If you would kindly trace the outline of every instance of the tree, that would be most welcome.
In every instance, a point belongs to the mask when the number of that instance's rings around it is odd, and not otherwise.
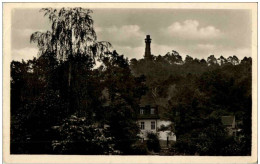
[[[207,61],[208,65],[212,66],[217,64],[217,59],[213,56],[215,55],[210,55],[207,59]]]
[[[138,63],[137,59],[135,58],[134,58],[130,60],[130,64],[134,66]]]
[[[70,56],[78,54],[86,55],[90,56],[94,59],[98,54],[102,55],[105,50],[110,47],[110,43],[105,41],[97,42],[97,37],[93,25],[94,22],[91,16],[92,10],[82,8],[78,7],[79,8],[61,8],[60,10],[49,8],[44,8],[39,11],[44,12],[44,15],[48,17],[52,25],[52,30],[45,32],[36,32],[31,35],[31,42],[36,42],[39,48],[39,56],[47,52],[54,52],[57,58],[61,60],[66,60]]]
[[[159,54],[156,58],[156,61],[162,63],[166,62],[162,56],[160,55]]]
[[[60,96],[60,92],[56,90],[53,90],[53,83],[52,74],[56,68],[56,62],[44,55],[37,59],[30,60],[26,62],[12,62],[11,67],[12,65],[11,77],[12,75],[11,92],[11,133],[12,131],[11,140],[11,153],[50,153],[50,138],[49,128],[55,123],[64,118],[64,110],[66,104]]]
[[[185,59],[185,64],[189,64],[193,62],[193,58],[191,56],[187,55]]]
[[[114,145],[112,141],[112,137],[110,136],[109,135],[108,131],[102,127],[98,127],[97,125],[92,124],[84,117],[77,117],[76,115],[72,115],[72,116],[64,120],[64,122],[59,126],[55,126],[54,129],[58,134],[56,139],[55,136],[52,142],[52,146],[55,153],[62,154],[77,154],[100,155],[105,154],[107,155],[120,153],[114,149]]]
[[[227,59],[222,56],[221,56],[217,59],[218,61],[218,62],[221,66],[227,63]]]
[[[173,50],[172,50],[171,54],[169,51],[164,57],[170,64],[183,64],[182,58],[177,51]]]
[[[207,63],[205,59],[201,59],[200,62],[201,65],[207,65]]]
[[[232,62],[233,65],[238,65],[239,63],[239,58],[238,60],[237,56],[234,55],[232,59],[233,59]]]
[[[147,133],[147,137],[148,139],[146,143],[147,145],[148,150],[151,151],[155,152],[159,152],[161,148],[160,145],[158,135],[153,133]]]
[[[65,61],[72,57],[77,55],[84,56],[86,55],[92,58],[94,61],[97,56],[101,58],[111,45],[109,42],[102,41],[98,42],[96,34],[93,25],[94,22],[91,16],[92,10],[86,9],[80,7],[78,8],[63,8],[59,10],[50,8],[44,8],[39,11],[44,12],[44,15],[48,17],[52,25],[52,30],[45,32],[36,32],[31,35],[30,42],[36,42],[39,49],[39,56],[51,51],[57,60]],[[69,62],[69,69],[68,84],[70,87],[71,79],[71,65]]]
[[[233,65],[238,65],[239,64],[239,60],[235,55],[233,56],[229,56],[227,60],[227,61]]]
[[[252,58],[250,57],[245,57],[241,60],[241,64],[247,64],[252,65]]]
[[[110,127],[109,130],[111,134],[115,140],[115,148],[123,154],[135,154],[136,147],[135,146],[139,139],[137,135],[139,131],[139,127],[136,122],[135,112],[138,108],[140,97],[145,93],[146,89],[144,83],[144,79],[141,77],[134,77],[131,73],[128,62],[123,55],[119,55],[114,51],[104,58],[103,64],[103,69],[101,73],[104,88],[106,88],[108,92],[109,102],[108,106],[104,109],[106,112],[107,117],[106,122]]]
[[[52,27],[50,31],[44,32],[36,32],[31,35],[30,41],[36,43],[39,48],[39,57],[24,63],[14,62],[11,64],[12,70],[12,124],[12,142],[11,146],[12,152],[49,153],[51,145],[49,143],[51,135],[49,132],[51,127],[58,124],[62,119],[76,111],[94,122],[91,114],[97,112],[100,108],[101,104],[98,99],[101,93],[102,87],[97,87],[100,83],[99,74],[95,74],[93,70],[93,66],[96,59],[101,59],[110,46],[110,43],[102,41],[98,42],[93,26],[93,20],[90,15],[92,11],[87,9],[77,8],[63,8],[59,10],[50,8],[41,9],[51,22]],[[27,145],[21,145],[24,143],[16,143],[21,139]]]

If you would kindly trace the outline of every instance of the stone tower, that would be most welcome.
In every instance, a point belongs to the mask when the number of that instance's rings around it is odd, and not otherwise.
[[[151,51],[151,47],[150,46],[152,38],[151,40],[150,35],[146,35],[145,44],[146,42],[145,53],[144,58],[147,59],[151,59],[152,58]]]

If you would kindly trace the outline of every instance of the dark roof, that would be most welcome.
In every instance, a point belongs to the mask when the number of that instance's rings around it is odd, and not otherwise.
[[[159,119],[159,118],[158,114],[151,114],[141,115],[139,114],[137,118],[140,119]]]
[[[148,105],[152,107],[159,106],[166,107],[168,103],[168,102],[167,98],[158,98],[154,99],[151,95],[147,94],[143,96],[142,96],[140,100],[140,106],[143,107]]]
[[[168,99],[166,98],[157,98],[156,100],[156,104],[159,106],[166,108],[168,104]]]
[[[147,106],[148,105],[153,107],[157,105],[156,104],[153,98],[151,98],[153,97],[148,94],[147,94],[143,96],[142,96],[140,100],[140,106],[143,107]]]
[[[221,119],[223,125],[232,125],[235,118],[235,116],[222,116]]]

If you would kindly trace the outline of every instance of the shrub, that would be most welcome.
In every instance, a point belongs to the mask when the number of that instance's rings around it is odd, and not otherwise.
[[[154,133],[147,133],[148,140],[147,141],[147,147],[149,151],[159,152],[161,148],[160,145],[158,135]]]

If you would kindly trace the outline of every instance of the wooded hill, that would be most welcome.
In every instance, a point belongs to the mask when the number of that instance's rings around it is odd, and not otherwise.
[[[135,76],[144,76],[146,80],[146,84],[149,89],[144,97],[147,102],[152,101],[163,108],[160,112],[161,118],[174,121],[174,131],[177,136],[177,142],[174,148],[176,152],[187,154],[214,155],[221,154],[225,155],[230,154],[235,155],[239,154],[250,155],[251,138],[252,82],[252,61],[251,57],[244,57],[241,61],[235,56],[231,56],[227,59],[222,56],[217,59],[212,54],[205,60],[194,59],[190,56],[186,56],[184,61],[178,52],[174,50],[163,56],[153,56],[150,60],[140,59],[141,60],[131,59],[130,65],[132,72]],[[227,116],[229,115],[235,116],[238,128],[242,129],[239,135],[235,138],[225,136],[221,121],[221,116]]]

